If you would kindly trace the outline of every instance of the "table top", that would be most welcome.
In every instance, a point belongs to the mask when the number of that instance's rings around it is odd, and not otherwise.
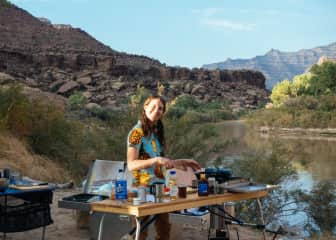
[[[6,188],[4,191],[0,191],[0,196],[10,196],[22,194],[27,193],[39,192],[44,191],[53,191],[55,188],[55,186],[51,185],[45,185],[43,186],[36,186],[33,188],[22,189],[18,189],[10,187]]]
[[[164,213],[186,209],[210,205],[221,204],[225,202],[238,201],[263,197],[268,195],[268,190],[262,190],[260,191],[251,192],[243,193],[231,193],[217,194],[206,196],[199,197],[196,193],[187,195],[187,198],[179,198],[175,200],[169,200],[169,197],[164,203],[146,203],[138,205],[133,205],[132,202],[120,203],[114,200],[108,199],[102,201],[91,203],[91,210],[98,212],[121,214],[132,215],[138,217],[157,214]]]

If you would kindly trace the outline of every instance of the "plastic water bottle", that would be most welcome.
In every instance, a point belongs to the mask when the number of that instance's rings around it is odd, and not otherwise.
[[[115,184],[115,196],[117,201],[121,201],[122,202],[126,200],[128,195],[127,192],[127,179],[126,181],[125,175],[123,169],[119,169],[118,172],[117,178]]]
[[[172,170],[171,170],[169,174],[169,190],[170,188],[169,193],[171,201],[172,200],[176,200],[177,198],[178,191],[177,182],[176,171]]]

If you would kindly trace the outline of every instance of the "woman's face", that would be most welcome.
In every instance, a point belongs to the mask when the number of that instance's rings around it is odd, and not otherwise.
[[[146,117],[152,122],[155,122],[159,120],[162,116],[164,112],[164,106],[162,102],[161,102],[159,98],[154,98],[156,99],[153,99],[146,105],[144,107]]]

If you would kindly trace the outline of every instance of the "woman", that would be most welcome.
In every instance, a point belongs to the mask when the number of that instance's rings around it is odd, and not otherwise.
[[[137,186],[141,185],[148,186],[155,182],[165,182],[165,170],[171,168],[183,168],[190,167],[195,170],[200,169],[200,165],[193,159],[180,159],[172,160],[164,156],[165,139],[164,138],[164,128],[161,119],[166,109],[166,102],[161,96],[151,96],[144,103],[141,118],[128,134],[127,164],[128,168],[133,174],[133,185]],[[156,238],[162,240],[169,239],[170,227],[168,214],[161,214],[157,216],[155,226],[157,235]],[[146,239],[147,233],[145,230],[141,235],[140,239]]]

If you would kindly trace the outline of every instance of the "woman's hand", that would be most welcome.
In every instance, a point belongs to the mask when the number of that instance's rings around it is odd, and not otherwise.
[[[187,167],[189,167],[193,169],[193,171],[200,170],[201,170],[201,167],[198,162],[193,159],[177,159],[172,161],[174,163],[174,167],[177,168],[184,170],[186,170]]]
[[[169,169],[174,167],[173,161],[168,158],[162,157],[156,157],[157,161],[156,162],[160,165],[164,166],[165,168]]]

